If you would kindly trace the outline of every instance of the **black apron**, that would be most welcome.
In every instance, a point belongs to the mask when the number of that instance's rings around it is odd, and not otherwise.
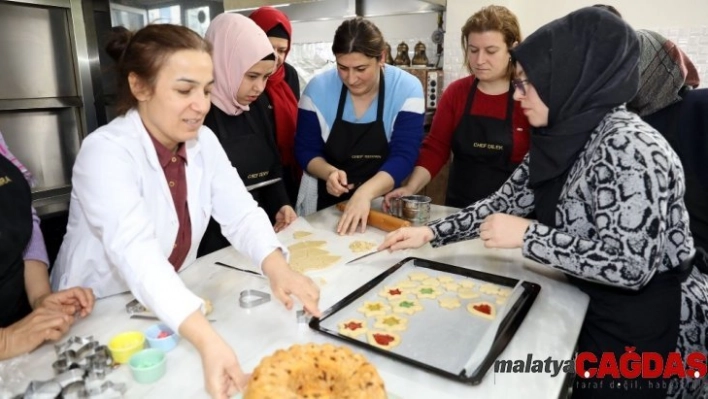
[[[243,182],[247,186],[263,182],[279,176],[272,176],[273,165],[279,161],[277,149],[274,139],[268,132],[264,132],[264,127],[260,127],[255,121],[251,110],[241,114],[250,128],[250,131],[234,132],[234,128],[229,128],[229,116],[219,109],[215,109],[214,117],[211,123],[215,124],[215,132],[231,163],[237,170]]]
[[[693,268],[694,260],[690,257],[674,270],[654,275],[650,282],[639,291],[634,291],[597,284],[569,276],[569,280],[590,297],[589,306],[578,341],[578,352],[592,352],[599,360],[603,352],[613,352],[617,361],[626,351],[625,347],[636,347],[635,352],[657,352],[666,359],[667,354],[676,350],[678,339],[681,308],[681,284],[689,275]],[[666,397],[667,389],[658,385],[665,381],[667,388],[671,380],[616,379],[609,377],[602,379],[584,379],[577,377],[573,389],[573,398],[662,398]],[[619,382],[633,388],[638,383],[643,389],[634,388],[628,390],[615,388]],[[649,386],[649,380],[653,385]]]
[[[476,78],[467,99],[463,115],[452,137],[451,149],[454,155],[450,169],[445,205],[455,207],[462,208],[490,195],[500,188],[519,164],[510,162],[513,144],[513,113],[514,109],[513,88],[509,89],[508,96],[506,118],[502,120],[490,117],[470,114],[479,81]]]
[[[259,128],[259,124],[255,120],[254,112],[260,112],[253,102],[251,110],[240,114],[249,128],[243,129],[234,126],[235,122],[234,118],[213,105],[205,121],[205,125],[212,129],[223,147],[231,163],[236,169],[243,183],[247,186],[263,182],[280,176],[280,173],[274,173],[274,165],[280,162],[274,137],[269,133],[273,130],[266,125]],[[221,232],[221,226],[211,217],[198,249],[196,256],[200,257],[231,245]],[[251,193],[256,201],[263,207],[263,199],[258,197],[257,190]],[[265,209],[271,219],[275,214],[272,209]],[[265,118],[260,118],[264,123],[268,123]]]
[[[317,210],[323,209],[350,198],[355,189],[375,175],[384,163],[389,153],[389,146],[383,121],[383,110],[385,98],[385,85],[383,72],[381,70],[378,97],[377,116],[374,122],[360,124],[344,121],[342,117],[346,99],[347,91],[346,85],[342,85],[336,117],[324,148],[325,160],[333,166],[346,172],[348,184],[354,184],[354,188],[350,192],[339,197],[332,196],[327,192],[325,180],[318,180],[318,193]]]
[[[6,158],[0,154],[0,304],[0,328],[6,327],[19,320],[31,312],[25,288],[23,253],[31,239],[33,227],[31,208],[31,190],[21,171]]]

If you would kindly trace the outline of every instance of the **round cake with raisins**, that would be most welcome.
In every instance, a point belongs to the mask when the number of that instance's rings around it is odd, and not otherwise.
[[[347,348],[328,344],[321,345],[309,343],[304,345],[294,345],[286,350],[278,350],[274,354],[263,359],[254,371],[243,396],[244,399],[302,399],[306,398],[335,399],[386,399],[384,384],[376,369],[361,354],[356,354]]]

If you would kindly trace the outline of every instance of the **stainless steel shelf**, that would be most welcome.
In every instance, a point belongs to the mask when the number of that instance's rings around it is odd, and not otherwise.
[[[0,99],[0,111],[13,111],[22,110],[45,109],[74,108],[79,107],[83,107],[83,100],[79,97],[55,97],[51,98],[6,99]]]

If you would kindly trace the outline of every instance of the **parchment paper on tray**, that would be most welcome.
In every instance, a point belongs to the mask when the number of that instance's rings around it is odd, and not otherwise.
[[[321,319],[313,319],[310,328],[380,353],[409,364],[461,381],[474,384],[480,382],[486,371],[508,343],[525,316],[540,289],[538,285],[505,277],[416,258],[406,258],[352,293],[326,311]]]

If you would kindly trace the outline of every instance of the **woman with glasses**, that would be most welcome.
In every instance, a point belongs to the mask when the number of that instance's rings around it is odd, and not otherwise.
[[[599,358],[611,353],[618,362],[627,351],[658,354],[664,362],[668,353],[677,352],[684,358],[690,353],[705,354],[708,328],[708,279],[700,271],[706,261],[696,257],[683,198],[685,188],[682,164],[664,137],[623,105],[637,94],[639,79],[639,45],[634,31],[616,15],[589,6],[539,28],[512,52],[517,62],[515,95],[532,125],[530,154],[499,191],[453,215],[421,227],[401,229],[388,235],[380,247],[393,250],[417,247],[429,242],[435,247],[466,239],[481,238],[487,248],[520,248],[524,256],[566,274],[570,282],[589,295],[590,303],[578,341],[578,352],[590,352]],[[590,380],[580,380],[573,386],[573,397],[623,398],[698,397],[703,393],[706,368],[689,369],[686,378],[628,379],[626,374],[602,378],[589,374]],[[524,218],[534,210],[538,220]]]
[[[276,66],[276,58],[272,46],[265,33],[253,20],[236,13],[219,14],[211,23],[206,33],[206,38],[213,46],[214,71],[215,81],[212,93],[212,106],[203,123],[215,133],[240,178],[249,189],[252,196],[265,211],[277,233],[297,218],[287,193],[282,173],[282,166],[267,96],[263,95],[266,85]],[[201,242],[198,255],[201,256],[231,245],[222,234],[220,224],[212,219]]]
[[[505,7],[492,5],[483,8],[470,17],[462,28],[461,43],[466,56],[465,63],[471,75],[453,82],[443,93],[434,117],[430,132],[424,140],[414,171],[405,185],[385,195],[384,209],[388,209],[390,198],[417,193],[431,181],[448,161],[452,152],[453,156],[448,183],[445,204],[454,207],[463,207],[491,194],[499,188],[521,162],[529,147],[529,124],[520,107],[519,103],[513,100],[513,89],[510,81],[513,74],[513,65],[509,51],[521,41],[520,27],[516,16]]]
[[[307,173],[303,177],[298,198],[298,214],[305,215],[345,200],[349,200],[335,230],[341,234],[351,234],[360,226],[364,232],[372,200],[390,191],[412,172],[423,134],[424,100],[420,81],[407,72],[384,63],[385,41],[379,29],[371,22],[361,17],[343,21],[335,33],[332,48],[337,64],[336,70],[325,71],[312,79],[306,87],[299,105],[298,123],[295,143],[298,162]]]

